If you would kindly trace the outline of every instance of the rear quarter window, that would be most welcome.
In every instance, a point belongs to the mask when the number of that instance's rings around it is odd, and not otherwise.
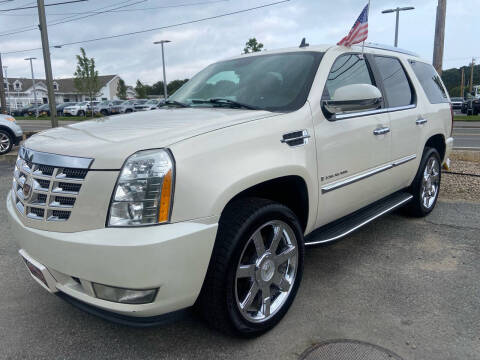
[[[409,61],[415,74],[426,94],[428,99],[431,104],[445,103],[449,103],[448,95],[439,76],[435,70],[432,65],[412,60]]]

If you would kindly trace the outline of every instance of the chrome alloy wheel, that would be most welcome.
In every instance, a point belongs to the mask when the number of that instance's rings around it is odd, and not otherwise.
[[[287,223],[277,220],[266,223],[256,230],[247,242],[241,254],[235,277],[235,290],[236,302],[239,312],[247,321],[259,323],[266,321],[272,317],[280,310],[287,300],[296,279],[298,263],[298,242],[293,230]]]
[[[428,161],[426,166],[424,170],[421,188],[421,200],[422,204],[426,209],[430,209],[434,205],[436,198],[438,194],[440,181],[440,165],[436,158],[431,157]]]
[[[10,148],[10,144],[11,140],[9,136],[8,135],[4,133],[0,133],[0,153],[4,153],[5,152]]]

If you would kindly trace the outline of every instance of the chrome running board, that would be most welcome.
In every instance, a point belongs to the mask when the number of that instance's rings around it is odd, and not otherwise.
[[[380,200],[359,210],[340,219],[334,221],[317,229],[305,237],[305,245],[308,246],[323,244],[337,240],[348,235],[358,229],[366,225],[372,221],[384,215],[409,202],[413,197],[410,193],[404,192],[399,192]]]

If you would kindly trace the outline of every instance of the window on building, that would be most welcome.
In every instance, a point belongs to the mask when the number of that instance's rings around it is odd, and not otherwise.
[[[59,86],[57,82],[54,82],[53,84],[53,88],[56,92],[57,91],[59,90]]]
[[[19,91],[21,90],[21,83],[19,81],[15,81],[14,86],[14,90]]]
[[[432,65],[416,61],[410,61],[412,67],[418,79],[428,98],[429,102],[433,104],[440,103],[444,103],[448,102],[448,96],[446,91],[439,76],[435,70]]]
[[[386,99],[390,108],[409,105],[414,102],[414,95],[408,78],[400,62],[397,58],[379,56],[375,56],[375,61],[383,83],[386,94],[383,95]]]

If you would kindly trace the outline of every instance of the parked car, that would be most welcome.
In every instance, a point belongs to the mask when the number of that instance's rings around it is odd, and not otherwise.
[[[49,116],[50,114],[49,104],[44,104],[39,106],[38,107],[38,115],[41,116]],[[36,109],[37,108],[33,107],[29,109],[27,114],[30,116],[35,116],[36,114]]]
[[[140,104],[136,104],[135,106],[135,110],[138,111],[145,111],[150,110],[157,109],[159,104],[160,104],[160,100],[156,99],[152,99]]]
[[[13,116],[9,115],[0,114],[0,155],[3,155],[11,151],[14,145],[18,145],[23,138],[23,132],[20,126],[16,122],[16,120]]]
[[[467,113],[468,105],[469,101],[466,99],[465,99],[462,104],[461,111],[461,113],[465,114]]]
[[[150,100],[146,99],[139,99],[135,102],[134,106],[134,110],[137,111],[141,109],[143,109],[143,105],[147,103]]]
[[[135,107],[134,109],[135,103],[139,100],[133,99],[132,100],[128,100],[124,101],[120,104],[111,107],[111,114],[131,113],[135,111]]]
[[[56,107],[57,115],[61,116],[65,115],[63,113],[64,108],[69,106],[73,106],[77,104],[76,102],[67,102],[59,104]]]
[[[13,110],[12,109],[11,115],[14,116],[24,116],[28,115],[28,112],[32,110],[35,111],[35,106],[30,105],[28,106],[27,106]]]
[[[135,113],[44,131],[28,139],[20,151],[6,205],[21,255],[33,277],[41,286],[88,311],[122,323],[150,325],[196,304],[206,320],[223,331],[254,337],[274,327],[287,312],[301,283],[306,247],[336,241],[380,216],[401,207],[412,216],[426,216],[435,208],[440,186],[442,164],[447,164],[452,147],[453,113],[447,91],[431,63],[412,53],[396,48],[365,44],[364,55],[361,47],[315,46],[244,55],[210,65],[172,95],[159,111]],[[31,192],[31,185],[38,182],[42,192]]]
[[[480,112],[480,99],[472,99],[472,100],[469,105],[470,105],[470,110],[469,114],[474,115],[478,115]]]
[[[74,104],[76,105],[71,105],[64,107],[63,112],[64,115],[69,116],[85,116],[87,112],[87,108],[89,103],[88,101],[83,101],[85,102],[81,102]]]
[[[461,97],[453,97],[452,99],[451,97],[452,107],[454,110],[461,109],[464,101],[465,100]]]
[[[122,102],[123,104],[123,100],[115,100],[111,101],[109,100],[105,100],[107,101],[103,101],[94,107],[94,113],[97,114],[101,114],[105,116],[107,116],[111,114],[111,110],[112,106],[116,106],[121,104]]]

